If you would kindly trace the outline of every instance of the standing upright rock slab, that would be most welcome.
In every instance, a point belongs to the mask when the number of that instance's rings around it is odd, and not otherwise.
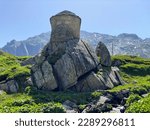
[[[99,42],[96,48],[96,52],[97,56],[99,56],[100,57],[101,65],[109,67],[111,66],[111,59],[110,54],[107,48],[104,43],[100,42]]]
[[[51,38],[49,42],[44,48],[40,54],[34,58],[34,64],[31,69],[31,75],[34,86],[37,86],[38,89],[50,90],[59,90],[64,91],[62,90],[70,89],[76,91],[93,91],[99,89],[103,89],[112,88],[107,85],[106,87],[104,80],[105,82],[104,77],[99,78],[99,76],[95,73],[98,72],[99,66],[100,64],[97,56],[93,48],[90,47],[88,43],[80,39],[80,34],[81,18],[75,14],[69,11],[63,11],[50,18],[51,27],[52,29]],[[110,63],[106,64],[110,65]]]

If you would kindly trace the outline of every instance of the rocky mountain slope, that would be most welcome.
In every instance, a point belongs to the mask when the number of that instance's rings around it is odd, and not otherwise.
[[[81,31],[81,38],[90,42],[93,47],[97,47],[96,46],[100,40],[102,43],[103,41],[109,50],[111,54],[112,52],[112,44],[113,46],[113,54],[124,54],[135,55],[140,56],[146,58],[150,58],[150,38],[144,39],[142,39],[135,34],[128,34],[124,33],[117,36],[107,35],[108,34],[92,33],[84,31]],[[28,38],[27,40],[19,41],[13,40],[9,42],[2,48],[4,51],[14,55],[21,56],[26,56],[31,55],[31,56],[35,55],[41,51],[45,44],[46,45],[48,43],[50,36],[50,32],[46,32],[48,33],[43,33],[39,35],[32,37]]]
[[[27,40],[19,41],[13,40],[7,43],[7,45],[6,45],[1,49],[4,51],[17,56],[31,56],[35,55],[41,51],[44,46],[48,43],[50,37],[50,33],[49,32],[47,33],[43,33],[39,35],[32,37],[28,38]]]

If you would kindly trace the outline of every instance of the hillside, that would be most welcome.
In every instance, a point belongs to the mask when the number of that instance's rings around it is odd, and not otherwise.
[[[29,86],[25,88],[20,84],[20,93],[7,93],[3,91],[0,91],[0,102],[1,100],[0,108],[0,112],[19,112],[23,113],[34,112],[43,112],[47,113],[52,112],[138,112],[150,112],[150,105],[149,107],[150,101],[150,60],[139,57],[135,57],[126,55],[117,55],[112,57],[112,64],[119,67],[122,75],[123,79],[127,84],[120,86],[107,90],[90,92],[73,92],[69,91],[61,92],[50,92],[38,90],[34,87]],[[12,80],[18,80],[23,77],[27,79],[30,74],[30,66],[26,66],[22,67],[19,63],[29,57],[17,57],[0,51],[0,84],[5,81]],[[67,105],[68,109],[65,109]]]
[[[84,31],[81,31],[81,38],[90,42],[93,47],[95,48],[98,42],[100,41],[106,44],[107,47],[112,54],[112,44],[113,46],[113,53],[116,54],[122,54],[135,55],[140,56],[146,58],[150,58],[149,51],[150,53],[150,40],[149,38],[145,39],[142,39],[135,34],[131,34],[123,33],[117,36],[107,35],[108,34],[92,33]],[[28,38],[27,40],[19,41],[13,40],[9,42],[2,48],[3,50],[4,51],[17,56],[31,56],[35,55],[41,51],[45,44],[46,45],[48,43],[50,36],[50,32],[46,32],[48,33],[43,33],[39,35],[32,37]]]

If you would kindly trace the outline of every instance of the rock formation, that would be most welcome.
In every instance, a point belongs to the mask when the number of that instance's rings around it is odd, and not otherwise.
[[[63,11],[54,16],[51,17],[50,20],[52,28],[51,38],[49,43],[45,46],[41,53],[35,58],[35,63],[32,67],[31,72],[33,84],[39,89],[50,90],[63,90],[70,89],[76,91],[91,91],[101,89],[105,89],[114,87],[114,85],[118,85],[122,83],[121,82],[119,74],[117,69],[106,68],[102,68],[95,53],[94,49],[89,46],[88,43],[80,39],[80,29],[81,21],[80,17],[71,12],[67,11]],[[108,63],[109,67],[111,65]]]
[[[110,54],[107,48],[104,43],[100,42],[99,42],[96,48],[96,52],[97,56],[101,57],[100,58],[100,61],[103,66],[105,66],[110,67],[111,65],[111,59]]]

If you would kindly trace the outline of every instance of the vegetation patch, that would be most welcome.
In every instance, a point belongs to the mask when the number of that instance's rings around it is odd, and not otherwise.
[[[89,102],[90,102],[95,99],[97,99],[100,94],[100,92],[88,92],[84,93],[66,92],[49,92],[38,90],[31,90],[33,89],[29,86],[25,89],[25,93],[11,94],[7,94],[5,93],[0,95],[0,103],[1,101],[0,108],[0,112],[3,113],[26,113],[35,113],[39,112],[46,113],[61,113],[65,112],[65,110],[62,104],[67,100],[71,101],[77,104],[78,105],[80,110],[83,110]]]
[[[131,113],[150,113],[150,93],[148,96],[139,100],[132,103],[126,110],[126,112]]]
[[[20,63],[21,62],[29,58],[30,57],[18,57],[11,55],[7,53],[2,53],[0,56],[0,82],[4,80],[14,79],[18,77],[25,76],[29,76],[30,74],[30,67],[32,66],[21,66]]]

